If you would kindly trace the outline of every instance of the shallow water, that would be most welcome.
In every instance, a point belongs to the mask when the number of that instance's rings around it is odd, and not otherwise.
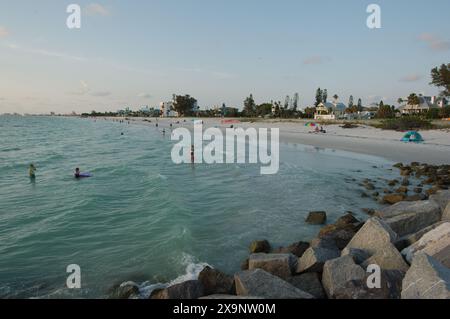
[[[364,219],[361,208],[378,206],[374,201],[360,196],[361,188],[352,179],[391,177],[396,173],[389,170],[392,163],[381,158],[291,144],[281,144],[280,172],[276,175],[260,176],[259,165],[176,165],[171,162],[170,153],[173,143],[152,126],[122,124],[117,122],[85,120],[73,118],[0,117],[0,297],[57,297],[70,298],[83,297],[98,298],[105,297],[112,285],[129,279],[150,284],[193,277],[206,263],[227,272],[236,271],[246,256],[249,243],[256,239],[268,239],[275,246],[313,238],[319,227],[305,225],[304,219],[310,210],[326,210],[331,223],[349,209]],[[68,264],[79,264],[82,272],[82,290],[65,290]],[[76,166],[95,175],[91,179],[76,180],[71,176]],[[37,178],[33,183],[26,174],[30,162],[37,166]]]

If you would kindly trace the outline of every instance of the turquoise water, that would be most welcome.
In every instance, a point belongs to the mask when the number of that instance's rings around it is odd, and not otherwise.
[[[206,263],[230,273],[239,269],[241,261],[246,258],[248,244],[255,239],[268,239],[275,246],[312,238],[320,228],[305,225],[304,218],[310,210],[326,210],[331,223],[349,209],[365,218],[360,208],[377,206],[376,202],[360,197],[361,187],[348,179],[391,177],[394,173],[388,170],[392,163],[379,158],[292,144],[281,144],[280,172],[276,175],[260,176],[259,165],[176,165],[171,162],[170,154],[173,143],[153,126],[133,125],[109,121],[70,118],[4,117],[0,118],[0,297],[103,298],[114,284],[132,279],[149,285],[192,276]],[[79,264],[82,272],[82,290],[66,290],[66,267],[71,264]],[[91,179],[76,180],[71,176],[76,166],[95,175]],[[27,169],[30,162],[37,166],[37,179],[33,182],[27,177]]]

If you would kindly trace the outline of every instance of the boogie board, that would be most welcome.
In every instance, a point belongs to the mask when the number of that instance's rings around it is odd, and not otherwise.
[[[89,178],[94,176],[90,173],[79,173],[81,174],[77,177],[75,178]]]

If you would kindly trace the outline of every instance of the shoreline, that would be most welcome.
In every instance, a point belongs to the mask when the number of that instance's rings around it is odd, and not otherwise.
[[[280,128],[280,142],[308,145],[322,148],[333,149],[379,157],[395,162],[418,162],[437,165],[450,163],[450,129],[440,129],[420,131],[426,141],[420,144],[400,142],[404,134],[396,131],[383,130],[361,124],[357,128],[345,129],[338,124],[324,125],[325,134],[308,133],[313,129],[303,125],[309,120],[283,121],[262,120],[254,122],[241,122],[234,127],[249,128]],[[171,122],[174,128],[181,127],[192,127],[192,118],[158,118],[159,128],[170,129]],[[221,118],[200,118],[203,122],[204,128],[215,127],[224,129],[230,126],[221,124]],[[132,124],[155,125],[156,118],[129,118],[128,121]],[[108,120],[117,120],[120,118],[104,118]]]

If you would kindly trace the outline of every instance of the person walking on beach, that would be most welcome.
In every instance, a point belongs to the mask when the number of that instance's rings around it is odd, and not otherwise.
[[[35,179],[36,177],[35,173],[36,171],[36,166],[35,168],[34,164],[30,164],[29,169],[29,176],[31,179]]]

